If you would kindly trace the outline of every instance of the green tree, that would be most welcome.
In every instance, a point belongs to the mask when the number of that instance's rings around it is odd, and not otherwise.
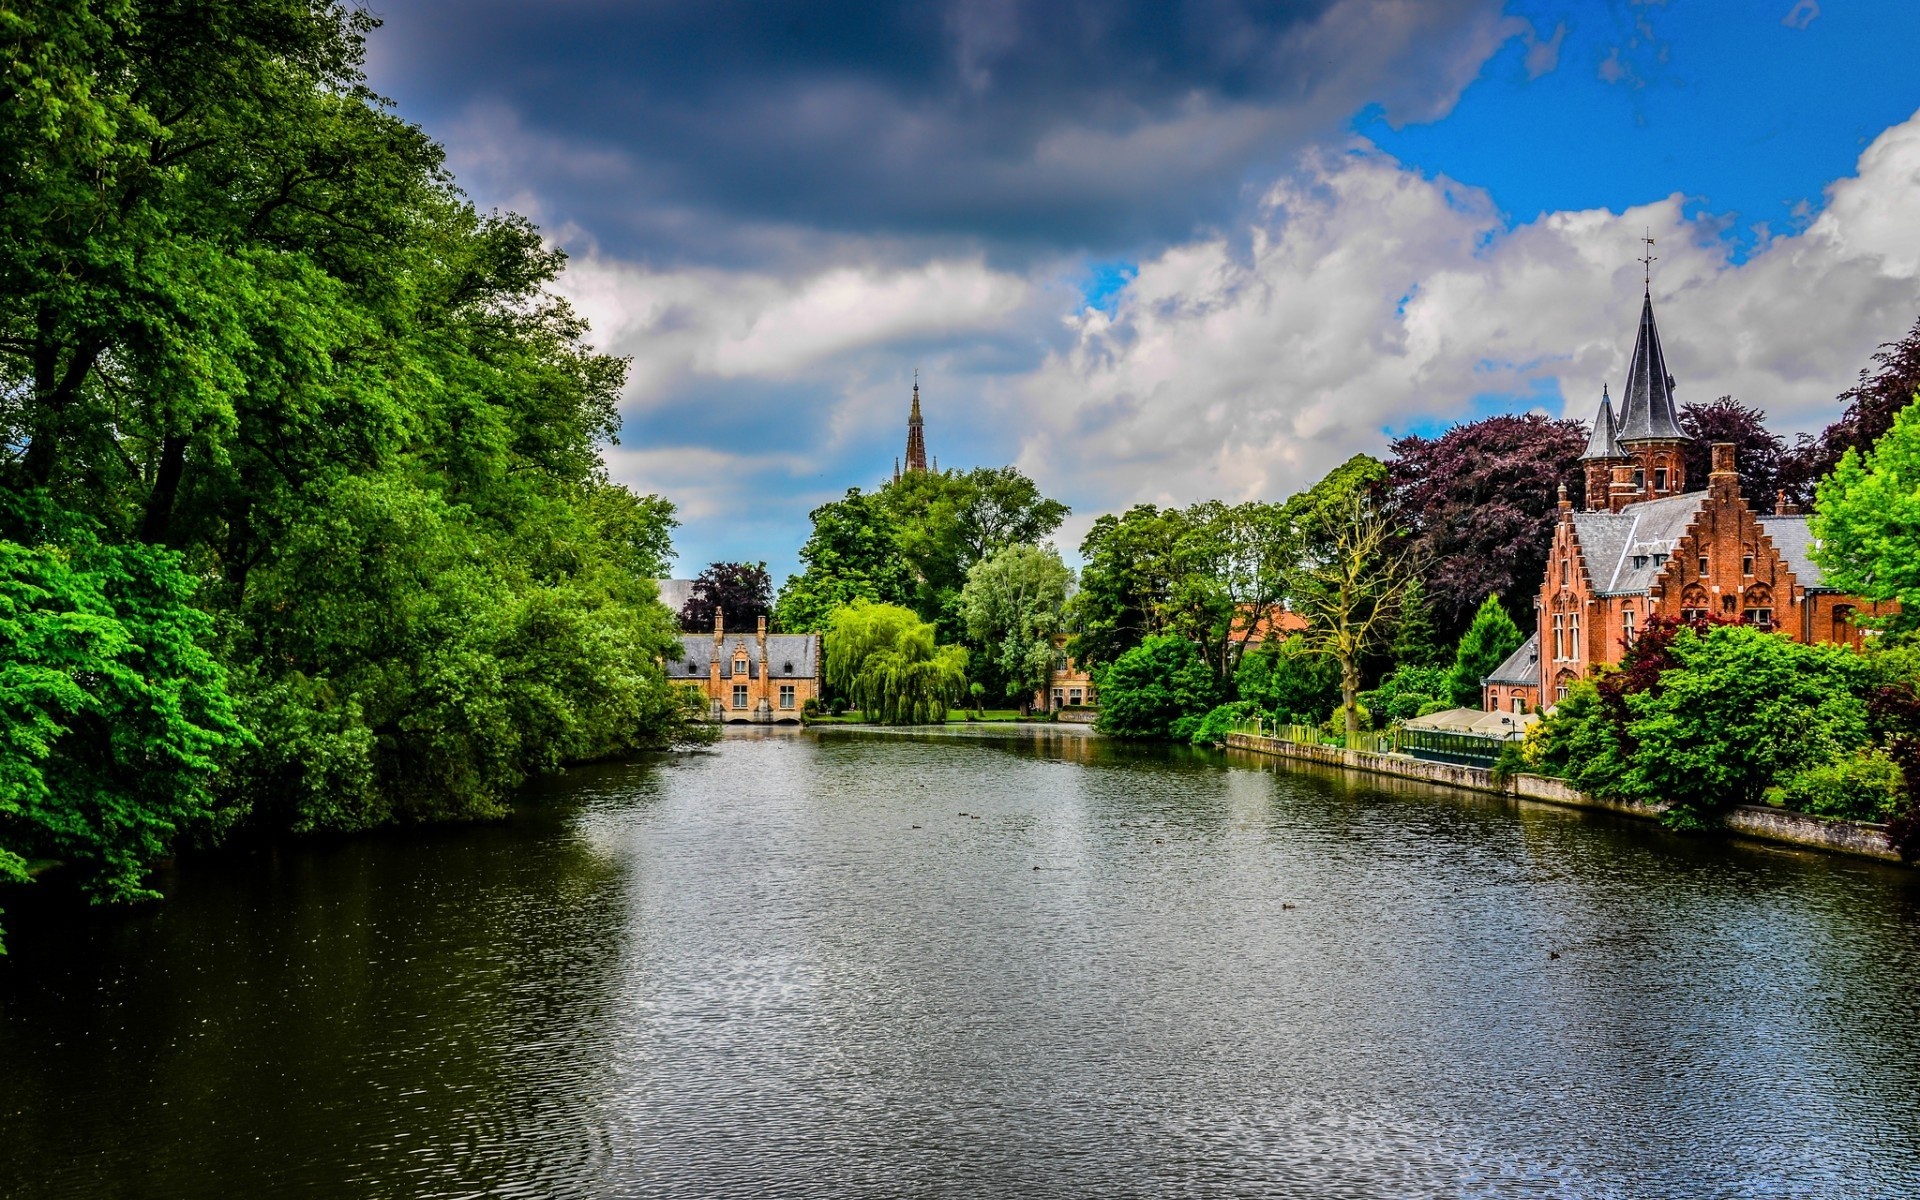
[[[1008,546],[1037,544],[1052,534],[1071,511],[1065,505],[1042,495],[1034,482],[1016,468],[1006,467],[906,473],[878,493],[892,517],[898,551],[915,578],[912,604],[924,619],[937,623],[945,636],[961,637],[965,619],[960,610],[960,592],[972,567]]]
[[[1830,476],[1820,482],[1810,526],[1814,537],[1813,555],[1824,571],[1828,585],[1879,602],[1897,601],[1900,615],[1887,622],[1895,631],[1910,632],[1920,620],[1920,485],[1920,396],[1897,414],[1891,427],[1867,455],[1848,447]]]
[[[1178,578],[1175,549],[1181,522],[1177,510],[1162,511],[1153,505],[1137,505],[1120,515],[1104,514],[1095,520],[1079,548],[1084,564],[1071,616],[1078,629],[1069,651],[1092,670],[1107,665],[1166,627],[1167,600]]]
[[[212,832],[232,816],[219,805],[213,782],[216,770],[249,740],[237,720],[223,668],[205,649],[212,622],[192,604],[193,584],[173,552],[142,545],[102,546],[86,525],[41,508],[67,526],[59,546],[0,541],[0,880],[23,881],[29,859],[60,859],[78,867],[94,900],[129,900],[153,896],[144,878],[181,835]]]
[[[904,607],[858,600],[835,613],[823,640],[827,683],[848,697],[868,720],[889,724],[944,723],[949,708],[960,703],[966,692],[967,651],[960,645],[937,645],[935,628]]]
[[[1316,724],[1340,702],[1340,672],[1337,660],[1311,650],[1305,637],[1296,634],[1282,641],[1270,639],[1256,646],[1241,659],[1235,678],[1236,694],[1278,721],[1302,724]]]
[[[255,738],[211,781],[222,803],[262,824],[317,828],[498,813],[521,779],[562,762],[702,737],[658,665],[679,647],[650,583],[670,555],[672,506],[608,482],[599,447],[613,436],[625,362],[592,352],[583,322],[550,291],[564,260],[523,218],[477,214],[444,171],[441,150],[366,88],[360,65],[372,17],[344,6],[275,0],[207,4],[128,0],[110,5],[34,5],[0,14],[9,70],[0,88],[0,156],[9,164],[0,217],[0,490],[24,511],[47,496],[84,517],[100,547],[170,549],[212,621],[194,638],[220,667]],[[89,553],[71,530],[13,520],[0,533],[31,554]]]
[[[1439,667],[1401,666],[1383,678],[1375,688],[1360,694],[1359,701],[1362,707],[1388,721],[1402,721],[1432,712],[1454,707],[1450,684],[1451,670]]]
[[[1443,668],[1451,663],[1451,659],[1442,643],[1427,600],[1424,583],[1417,577],[1409,582],[1390,652],[1392,660],[1396,666],[1406,668]]]
[[[1044,687],[1055,653],[1053,638],[1061,629],[1074,575],[1053,548],[1019,544],[1004,547],[970,569],[960,600],[968,637],[980,651],[975,674],[992,673],[999,696],[1021,700]]]
[[[1289,588],[1294,610],[1309,622],[1304,637],[1309,648],[1334,660],[1339,666],[1344,730],[1350,739],[1361,730],[1358,703],[1364,660],[1383,644],[1414,575],[1404,542],[1365,490],[1356,486],[1339,499],[1311,506],[1305,525],[1305,556],[1291,575]]]
[[[1812,768],[1845,761],[1868,742],[1868,714],[1860,694],[1872,684],[1872,668],[1847,647],[1802,645],[1749,626],[1726,624],[1700,628],[1682,626],[1656,637],[1662,644],[1625,669],[1575,686],[1547,721],[1542,733],[1544,765],[1592,794],[1670,805],[1665,820],[1678,827],[1700,827],[1729,806],[1759,803],[1771,786],[1788,783]]]
[[[1100,731],[1124,738],[1189,740],[1206,715],[1221,701],[1217,682],[1191,641],[1172,635],[1152,635],[1099,673],[1100,710],[1095,722]]]
[[[1704,636],[1691,629],[1680,630],[1671,649],[1676,665],[1661,674],[1658,688],[1626,696],[1630,719],[1626,728],[1632,766],[1620,783],[1621,793],[1638,800],[1671,803],[1670,821],[1695,826],[1726,806],[1759,803],[1768,787],[1807,766],[1840,760],[1867,741],[1867,709],[1858,695],[1868,673],[1859,655],[1844,647],[1802,645],[1746,625],[1727,625],[1710,628]]]
[[[775,607],[775,619],[782,629],[792,632],[819,632],[827,629],[836,611],[859,600],[888,604],[911,603],[916,588],[911,567],[903,560],[898,546],[899,532],[893,513],[881,496],[851,488],[843,499],[817,507],[809,515],[814,528],[798,554],[804,570],[782,584]]]
[[[1457,648],[1454,661],[1448,676],[1449,697],[1456,707],[1478,707],[1482,697],[1482,681],[1519,648],[1525,639],[1495,595],[1489,594],[1480,606]]]

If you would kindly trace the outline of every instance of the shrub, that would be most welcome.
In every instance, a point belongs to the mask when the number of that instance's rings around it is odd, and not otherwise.
[[[1248,701],[1242,700],[1219,705],[1207,713],[1192,734],[1191,741],[1197,745],[1223,744],[1227,735],[1261,714],[1257,706]]]
[[[1882,823],[1894,815],[1905,785],[1900,767],[1881,751],[1871,747],[1859,747],[1852,756],[1802,769],[1766,793],[1767,802],[1797,811],[1825,817]]]
[[[1192,643],[1174,635],[1155,635],[1125,653],[1101,673],[1098,684],[1101,708],[1095,726],[1103,732],[1126,738],[1190,739],[1219,699],[1214,678]]]
[[[1402,666],[1380,681],[1379,687],[1360,694],[1358,698],[1361,704],[1389,721],[1403,721],[1433,711],[1442,711],[1453,706],[1450,702],[1449,670],[1437,667]]]

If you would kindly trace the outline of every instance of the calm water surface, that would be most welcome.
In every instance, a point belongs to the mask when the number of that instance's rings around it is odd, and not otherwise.
[[[169,881],[169,901],[128,918],[16,910],[10,960],[0,960],[0,1195],[40,1197],[685,1196],[1920,1197],[1920,887],[1911,873],[1847,860],[1677,838],[1635,823],[1410,786],[1389,788],[1213,753],[1127,748],[1056,730],[995,738],[838,732],[730,737],[713,753],[573,773],[502,825],[307,846],[192,863]]]

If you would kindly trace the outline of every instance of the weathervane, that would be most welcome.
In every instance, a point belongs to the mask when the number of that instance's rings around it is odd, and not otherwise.
[[[1651,253],[1656,241],[1650,235],[1650,227],[1642,240],[1648,249],[1646,254],[1637,261],[1642,261],[1644,270],[1643,287],[1650,295],[1650,275],[1651,263],[1658,258]]]

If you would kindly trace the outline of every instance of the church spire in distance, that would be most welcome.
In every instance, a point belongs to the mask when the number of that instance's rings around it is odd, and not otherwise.
[[[925,472],[928,468],[918,382],[918,373],[916,368],[914,378],[905,457],[905,469],[909,472]]]

